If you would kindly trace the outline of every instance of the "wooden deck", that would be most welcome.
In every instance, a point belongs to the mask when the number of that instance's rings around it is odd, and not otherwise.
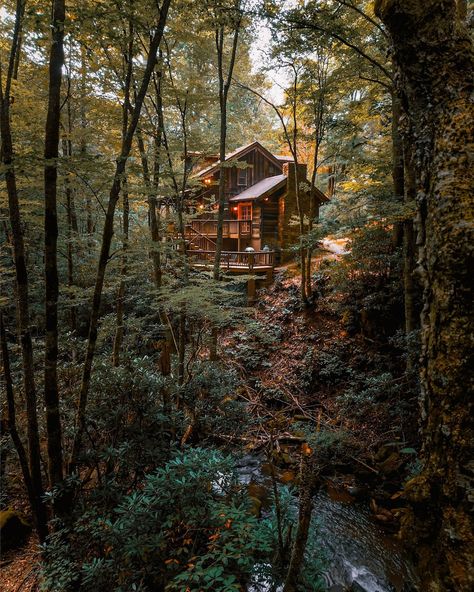
[[[223,221],[223,238],[241,238],[250,237],[252,234],[252,220],[227,219]],[[194,231],[194,232],[212,239],[217,237],[217,220],[213,219],[193,219],[188,225],[188,230]]]
[[[273,272],[275,265],[275,251],[221,251],[221,269],[234,273],[264,273]],[[190,249],[187,253],[192,263],[193,267],[213,269],[215,256],[215,250],[197,250]]]

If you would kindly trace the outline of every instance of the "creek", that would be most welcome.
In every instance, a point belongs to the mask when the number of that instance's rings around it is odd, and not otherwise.
[[[322,490],[315,497],[311,527],[318,554],[314,561],[319,563],[322,559],[325,566],[323,576],[328,589],[339,592],[412,592],[417,590],[417,580],[415,572],[409,560],[397,539],[385,532],[372,518],[366,503],[335,500],[326,491]],[[271,484],[268,477],[261,473],[262,459],[248,454],[240,460],[236,468],[240,481],[244,484],[257,483],[267,486],[270,491]],[[254,588],[254,592],[269,592],[274,589],[271,585],[265,586],[260,585]],[[295,495],[295,506],[298,501]]]

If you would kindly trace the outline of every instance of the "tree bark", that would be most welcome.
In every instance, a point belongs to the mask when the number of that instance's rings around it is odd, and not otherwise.
[[[87,90],[87,73],[86,50],[85,46],[81,44],[80,88],[80,119],[81,125],[80,148],[80,154],[85,160],[87,153],[87,147],[86,136],[88,123],[86,110]],[[92,215],[92,200],[91,202],[90,192],[86,192],[86,225],[87,241],[90,247],[92,244],[92,235],[94,231],[94,225]]]
[[[402,115],[402,108],[400,100],[394,89],[391,94],[392,118],[391,127],[392,149],[392,174],[394,198],[395,202],[401,205],[404,200],[404,166],[403,143],[402,137],[400,131],[400,118]],[[403,242],[403,222],[394,222],[393,241],[396,246],[400,246]]]
[[[421,372],[423,433],[422,473],[406,485],[407,495],[412,502],[412,511],[404,526],[404,534],[413,543],[418,560],[425,590],[466,592],[474,589],[474,547],[472,503],[474,461],[472,451],[473,431],[472,396],[474,362],[472,352],[472,291],[474,202],[472,190],[474,178],[469,149],[474,142],[474,106],[472,102],[474,63],[472,41],[464,25],[457,17],[456,0],[433,0],[421,3],[416,0],[377,0],[376,10],[389,29],[394,47],[394,58],[401,72],[400,88],[415,135],[418,212],[418,243],[420,247],[420,275],[423,283],[422,342]]]
[[[73,245],[78,234],[77,217],[75,207],[74,193],[70,182],[69,173],[66,173],[64,181],[66,201],[67,223],[67,270],[68,286],[71,290],[75,284],[74,273],[74,250]],[[70,297],[71,302],[70,307],[70,321],[71,331],[75,332],[77,328],[77,307],[73,304],[75,297],[71,292]],[[62,142],[63,150],[63,155],[69,159],[72,155],[72,143],[70,139],[63,138]],[[72,133],[70,101],[68,100],[67,104],[68,110],[68,137]]]
[[[64,42],[65,4],[64,0],[52,0],[52,38],[49,63],[49,92],[45,136],[45,151],[44,185],[45,193],[44,238],[45,248],[44,254],[45,266],[45,322],[44,395],[46,414],[49,486],[53,487],[63,479],[62,437],[57,372],[58,348],[58,305],[59,287],[57,261],[58,222],[57,217],[57,182],[58,172],[57,163],[59,154],[60,110],[62,71],[64,63]]]
[[[117,368],[120,364],[120,356],[122,348],[124,333],[124,309],[127,269],[127,254],[129,234],[129,197],[125,179],[123,185],[122,193],[123,195],[123,210],[122,208],[123,221],[122,225],[123,239],[122,249],[123,249],[121,268],[121,277],[117,295],[116,312],[116,329],[113,346],[112,361],[113,366]]]
[[[129,200],[126,174],[122,182],[122,232],[123,236],[122,245],[122,256],[120,276],[120,282],[118,290],[116,308],[116,330],[113,344],[112,363],[114,367],[119,367],[124,333],[124,306],[126,285],[127,267],[127,254],[129,235]],[[129,111],[131,111],[130,96],[132,80],[134,41],[134,29],[132,17],[130,18],[128,36],[129,40],[126,51],[124,51],[125,84],[124,85],[124,102],[122,108],[122,141],[124,141],[127,132]]]
[[[419,312],[416,302],[417,284],[414,275],[416,264],[416,239],[413,218],[408,215],[403,224],[403,274],[404,296],[405,332],[407,335],[420,327]],[[412,140],[407,138],[404,142],[404,155],[403,159],[405,168],[404,181],[404,202],[407,209],[410,209],[415,204],[416,196],[416,181],[414,157],[412,147]],[[412,361],[410,356],[407,361],[408,368],[412,366]]]

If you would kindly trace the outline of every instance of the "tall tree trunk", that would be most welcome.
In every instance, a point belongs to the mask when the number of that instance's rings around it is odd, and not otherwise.
[[[31,508],[35,509],[35,490],[28,464],[28,459],[26,451],[17,429],[16,420],[16,407],[10,366],[9,353],[5,328],[2,314],[0,311],[0,336],[2,359],[4,377],[7,403],[7,417],[8,431],[11,437],[18,456],[25,486]]]
[[[44,178],[45,200],[44,235],[45,247],[45,321],[46,325],[44,375],[44,396],[46,412],[49,483],[52,488],[63,479],[63,462],[61,426],[57,372],[58,348],[58,303],[59,287],[57,261],[57,243],[58,233],[57,210],[57,181],[58,173],[57,162],[59,154],[60,108],[62,73],[64,62],[64,42],[65,4],[64,0],[52,0],[52,38],[49,65],[49,86],[48,109],[46,122],[44,155],[45,159]]]
[[[404,165],[403,142],[402,136],[400,132],[400,119],[402,115],[402,108],[400,99],[394,89],[391,94],[392,119],[391,124],[392,152],[392,175],[394,199],[401,207],[404,199]],[[393,241],[396,246],[402,245],[403,241],[403,222],[395,222],[393,232]]]
[[[123,200],[122,217],[122,232],[123,236],[122,245],[122,256],[120,276],[120,282],[117,296],[116,311],[116,329],[113,346],[112,363],[114,367],[120,366],[120,355],[122,347],[124,332],[124,309],[127,269],[127,254],[129,235],[129,200],[126,174],[122,183],[122,196]],[[122,110],[122,141],[124,141],[127,132],[129,111],[131,111],[130,96],[132,82],[134,39],[134,27],[132,17],[130,17],[128,36],[129,40],[127,48],[124,52],[125,82],[124,86],[125,94]]]
[[[0,128],[2,143],[1,155],[5,169],[5,178],[8,198],[10,222],[12,230],[12,239],[17,291],[17,307],[18,329],[22,354],[23,375],[27,417],[28,455],[29,468],[34,494],[32,510],[36,528],[40,541],[44,540],[48,533],[46,509],[42,499],[43,493],[40,452],[40,445],[37,412],[37,401],[34,374],[34,360],[29,315],[29,287],[24,240],[17,188],[10,120],[10,90],[17,50],[18,39],[21,29],[24,2],[17,0],[14,31],[4,92],[1,79],[0,82]]]
[[[87,402],[97,338],[99,314],[103,287],[113,234],[115,209],[120,194],[121,182],[129,155],[145,97],[156,61],[158,49],[162,38],[171,0],[163,0],[160,11],[159,20],[149,46],[146,65],[139,91],[138,91],[126,134],[122,142],[121,152],[117,160],[115,174],[109,195],[109,199],[103,228],[102,241],[93,296],[89,327],[89,336],[79,396],[76,423],[76,431],[71,456],[70,471],[74,471],[77,465],[85,426]]]
[[[161,258],[159,247],[160,237],[159,214],[157,209],[158,201],[157,196],[160,171],[160,164],[155,161],[160,159],[159,155],[161,142],[161,138],[160,125],[158,124],[154,139],[155,151],[155,160],[153,182],[151,178],[149,165],[144,142],[141,130],[137,130],[137,142],[141,158],[144,181],[148,194],[148,216],[151,242],[157,245],[150,248],[150,257],[152,261],[153,271],[153,278],[154,284],[157,289],[161,288],[162,281]],[[162,105],[159,110],[162,112]]]
[[[307,543],[313,508],[313,497],[315,493],[316,477],[314,462],[311,456],[304,456],[301,463],[300,472],[301,483],[300,487],[298,524],[292,551],[288,570],[285,581],[283,592],[296,592],[300,589],[298,583],[304,563],[304,555]]]
[[[122,196],[123,194],[123,221],[122,225],[123,239],[122,249],[123,249],[121,268],[121,277],[117,296],[116,311],[116,329],[113,346],[112,363],[114,367],[120,366],[120,356],[122,347],[124,332],[124,307],[127,270],[127,254],[129,234],[129,197],[125,179],[123,183]]]
[[[77,217],[75,207],[74,193],[71,186],[69,173],[67,171],[64,181],[64,187],[66,199],[67,227],[67,276],[68,286],[71,290],[75,284],[74,263],[74,242],[77,238],[78,232]],[[73,304],[75,297],[71,292],[70,297],[71,302],[70,307],[70,323],[71,331],[75,333],[77,326],[77,307]],[[69,159],[72,155],[72,143],[70,139],[62,139],[62,147],[63,155]],[[68,134],[69,138],[72,131],[70,107],[70,103],[68,99]]]
[[[416,305],[416,282],[414,276],[416,261],[416,241],[413,217],[408,216],[403,223],[403,274],[404,296],[405,330],[407,335],[419,327],[419,312]],[[408,138],[404,140],[404,164],[405,168],[404,181],[405,194],[404,199],[405,206],[409,210],[415,205],[416,195],[416,179],[414,157],[412,147],[412,139]],[[408,366],[411,366],[412,361],[409,356],[408,361]]]
[[[474,200],[472,191],[474,176],[469,151],[474,142],[474,106],[472,100],[474,63],[472,42],[469,33],[457,16],[456,0],[432,0],[427,3],[414,0],[377,0],[376,10],[389,29],[394,47],[394,57],[401,74],[401,90],[416,138],[416,162],[419,214],[420,272],[423,284],[422,341],[421,377],[422,385],[423,427],[422,473],[406,485],[407,494],[413,505],[411,517],[405,524],[405,534],[415,546],[425,590],[466,592],[474,589],[474,524],[472,505],[474,459],[472,453],[473,429],[472,399],[468,395],[474,384],[474,362],[472,352],[472,292]]]
[[[84,45],[81,45],[80,88],[80,121],[81,125],[80,148],[80,154],[85,160],[87,153],[87,144],[86,140],[87,124],[88,126],[86,109],[87,91],[87,70],[86,49]],[[94,225],[92,215],[92,204],[90,192],[86,192],[86,223],[87,241],[90,246],[92,245],[92,235],[94,231]]]
[[[235,8],[238,13],[237,19],[234,27],[232,47],[230,59],[226,75],[224,75],[224,55],[225,23],[216,29],[216,46],[218,65],[219,87],[220,123],[220,137],[219,150],[220,166],[218,196],[218,214],[217,223],[216,246],[213,275],[215,280],[218,280],[220,276],[220,263],[223,241],[223,229],[225,209],[225,193],[226,171],[224,165],[226,157],[227,119],[227,105],[228,95],[232,81],[233,72],[236,58],[242,15],[239,0],[236,1]]]
[[[74,303],[75,298],[72,289],[75,284],[74,263],[74,245],[78,235],[78,226],[74,191],[71,185],[69,167],[68,165],[64,178],[64,188],[66,199],[67,227],[67,276],[68,286],[71,290],[70,294],[70,323],[71,331],[75,332],[77,328],[77,308]],[[67,114],[67,119],[66,136],[62,138],[62,153],[69,163],[73,154],[72,139],[73,128],[71,102],[71,78],[67,74],[67,80],[68,94],[66,102]]]

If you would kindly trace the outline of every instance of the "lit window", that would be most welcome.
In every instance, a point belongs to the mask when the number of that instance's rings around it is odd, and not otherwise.
[[[247,186],[247,169],[238,169],[238,178],[237,182],[238,186]]]

